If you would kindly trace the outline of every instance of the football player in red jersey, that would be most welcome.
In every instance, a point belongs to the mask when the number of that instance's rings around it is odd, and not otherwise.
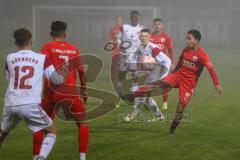
[[[163,31],[163,20],[159,18],[155,18],[153,21],[154,32],[151,33],[151,39],[150,41],[158,46],[162,52],[166,54],[171,60],[172,64],[172,67],[174,66],[173,63],[174,64],[173,47],[174,47],[171,38],[164,32]],[[167,103],[168,99],[168,93],[167,95],[168,90],[166,88],[163,92],[163,104],[161,108],[162,109],[167,109],[168,107]]]
[[[186,39],[186,43],[187,47],[183,49],[182,53],[174,70],[173,73],[162,79],[152,83],[148,86],[144,86],[140,87],[134,94],[138,96],[144,94],[145,94],[158,87],[163,88],[179,88],[179,99],[178,106],[176,112],[175,119],[174,119],[170,128],[170,133],[175,133],[176,128],[180,122],[183,117],[183,112],[188,103],[192,97],[193,93],[203,69],[203,66],[207,68],[213,80],[214,86],[220,96],[222,92],[222,88],[219,82],[216,74],[210,59],[206,51],[200,46],[199,42],[201,39],[201,33],[197,30],[189,30]]]
[[[87,124],[82,121],[86,116],[86,111],[83,100],[85,104],[87,100],[85,72],[83,67],[79,67],[76,71],[70,72],[72,66],[76,65],[82,65],[80,57],[80,53],[77,48],[77,47],[65,41],[67,25],[65,22],[58,21],[54,21],[51,25],[51,36],[53,41],[46,43],[42,48],[42,53],[51,59],[53,63],[55,68],[58,69],[64,65],[69,72],[65,78],[65,83],[62,87],[69,86],[74,86],[70,89],[66,90],[66,93],[60,93],[51,89],[50,83],[46,80],[42,102],[42,107],[51,118],[54,119],[56,115],[55,111],[57,111],[55,106],[60,102],[68,100],[68,102],[71,101],[69,106],[64,110],[66,118],[75,120],[78,128],[78,141],[80,157],[80,160],[85,160],[87,149],[88,151],[89,137],[89,128]],[[33,154],[37,155],[39,151],[39,147],[42,142],[42,133],[41,131],[34,134]],[[76,83],[77,78],[76,73],[78,73],[80,79],[81,87],[81,92],[79,97],[78,93]],[[81,117],[79,116],[81,113]]]
[[[118,65],[120,53],[120,50],[118,44],[118,35],[123,24],[123,20],[121,16],[117,16],[116,19],[116,23],[114,27],[113,27],[109,33],[109,40],[110,42],[115,44],[116,47],[112,50],[112,61],[111,66],[112,76],[113,74],[115,78],[116,77],[115,74],[117,74],[118,70]]]

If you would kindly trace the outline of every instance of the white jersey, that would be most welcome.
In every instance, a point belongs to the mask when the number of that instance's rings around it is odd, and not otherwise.
[[[122,41],[127,41],[131,43],[131,47],[126,50],[127,53],[134,53],[136,52],[138,47],[139,47],[141,43],[139,38],[140,32],[144,27],[144,26],[138,24],[137,26],[133,26],[129,24],[124,24],[120,29],[119,35],[118,37],[118,41],[119,45]]]
[[[53,72],[55,72],[55,69],[51,62],[45,55],[34,52],[30,50],[21,50],[14,53],[8,54],[6,62],[6,68],[7,78],[9,81],[9,85],[6,92],[4,102],[6,107],[9,106],[16,106],[30,104],[39,104],[41,101],[41,97],[43,81],[43,74],[49,79]]]
[[[143,56],[150,56],[154,57],[157,63],[163,66],[169,68],[167,67],[171,65],[171,61],[168,56],[167,56],[161,51],[157,45],[150,42],[149,43],[145,48],[142,44],[138,49],[138,52],[140,57]]]

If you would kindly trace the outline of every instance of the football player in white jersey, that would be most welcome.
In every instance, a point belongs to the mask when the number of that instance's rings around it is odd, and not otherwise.
[[[156,63],[155,67],[152,70],[148,71],[147,76],[145,80],[145,84],[148,84],[158,80],[159,78],[163,78],[167,76],[171,66],[171,61],[168,56],[165,55],[158,47],[158,46],[150,42],[150,33],[151,33],[149,29],[142,29],[140,33],[140,37],[141,43],[140,47],[138,47],[139,59],[144,56],[151,56],[155,59]],[[149,109],[153,110],[155,116],[154,120],[164,120],[165,116],[164,115],[160,110],[156,102],[153,98],[146,96],[144,97],[136,97],[134,103],[133,111],[132,111],[124,117],[124,121],[128,122],[129,121],[133,120],[135,116],[139,113],[139,108],[143,105],[145,104]]]
[[[137,85],[136,81],[137,81],[136,77],[137,63],[138,58],[137,49],[140,45],[141,43],[139,39],[140,30],[144,28],[143,26],[139,24],[139,12],[135,10],[132,10],[130,14],[130,18],[131,24],[123,24],[120,30],[118,37],[118,43],[121,49],[119,63],[119,78],[118,87],[122,89],[122,82],[126,77],[127,72],[130,71],[133,79],[133,86]]]
[[[42,90],[43,76],[45,76],[49,79],[55,84],[62,84],[64,81],[64,77],[56,73],[55,69],[51,62],[45,55],[37,53],[31,50],[32,46],[32,35],[30,31],[24,28],[20,28],[15,31],[13,35],[15,40],[15,43],[19,50],[15,52],[8,55],[6,59],[6,77],[9,83],[5,96],[4,101],[4,105],[0,133],[0,146],[11,130],[14,129],[20,120],[24,120],[28,127],[30,129],[35,132],[42,130],[45,132],[45,137],[42,144],[40,153],[38,156],[37,160],[45,160],[51,151],[56,139],[56,131],[55,127],[52,123],[52,121],[42,109],[39,105],[41,101],[41,94]]]

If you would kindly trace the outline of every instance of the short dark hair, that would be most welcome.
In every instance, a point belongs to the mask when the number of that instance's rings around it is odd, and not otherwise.
[[[143,29],[139,31],[141,32],[145,32],[150,34],[151,33],[150,29],[146,28]]]
[[[194,35],[192,36],[200,42],[201,38],[201,34],[199,30],[193,29],[191,30],[190,31],[189,29],[188,34]]]
[[[139,11],[135,10],[132,10],[130,13],[130,15],[137,14],[135,15],[140,15]]]
[[[29,44],[29,43],[32,38],[32,34],[28,29],[24,28],[20,28],[16,30],[15,30],[13,34],[13,36],[15,40],[15,44],[20,47],[23,47]]]
[[[51,36],[56,37],[61,36],[66,33],[67,25],[65,22],[59,21],[54,21],[53,23],[52,21],[51,28]]]
[[[163,20],[159,18],[155,18],[154,17],[153,22],[163,22]]]

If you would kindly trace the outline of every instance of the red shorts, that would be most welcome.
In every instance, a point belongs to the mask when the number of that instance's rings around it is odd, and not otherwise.
[[[42,100],[41,105],[44,110],[48,115],[51,119],[55,119],[56,115],[57,115],[58,118],[62,120],[69,120],[71,119],[77,121],[82,121],[86,120],[87,116],[85,107],[80,97],[78,96],[72,96],[60,95],[55,93],[53,94],[44,96],[44,97]],[[61,108],[65,116],[61,115],[63,114],[58,113]]]
[[[162,79],[173,87],[175,88],[179,88],[179,97],[181,101],[184,105],[186,107],[190,100],[194,92],[195,85],[190,83],[187,79],[182,78],[180,74],[176,73],[174,73],[169,75],[166,77]]]

